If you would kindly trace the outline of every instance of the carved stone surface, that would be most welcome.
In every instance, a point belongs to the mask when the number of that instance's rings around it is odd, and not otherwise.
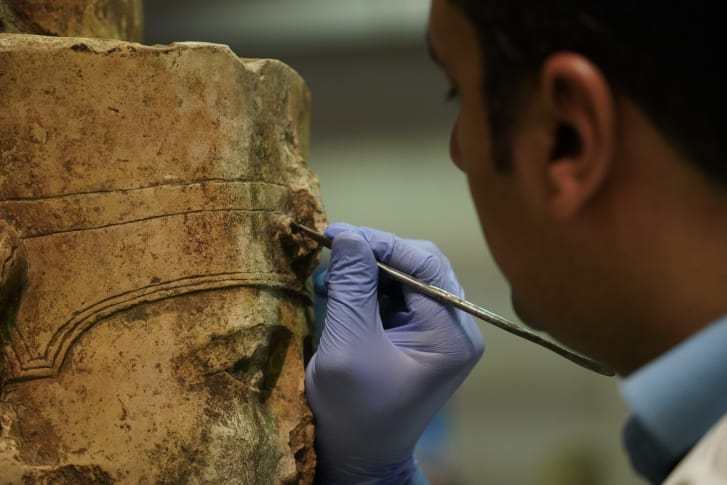
[[[315,465],[312,418],[305,402],[303,384],[303,351],[310,321],[310,298],[303,284],[315,261],[314,246],[293,238],[280,221],[286,216],[319,228],[325,224],[316,179],[307,167],[309,93],[301,77],[282,63],[270,60],[240,60],[225,46],[197,43],[149,47],[126,42],[0,34],[0,334],[2,341],[0,379],[0,483],[311,483]]]
[[[142,0],[0,0],[0,32],[24,33],[57,36],[94,37],[138,41],[142,38]]]

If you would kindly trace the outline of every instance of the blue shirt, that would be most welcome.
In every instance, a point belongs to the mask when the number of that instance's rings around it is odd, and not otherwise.
[[[656,462],[674,465],[688,452],[727,411],[727,317],[723,317],[632,374],[621,383],[621,391],[633,414],[632,420],[627,425],[624,438],[633,464],[642,474]],[[651,440],[652,443],[633,445],[636,440]]]
[[[652,483],[661,483],[679,461],[727,412],[727,316],[712,324],[632,374],[621,382],[621,391],[633,414],[624,431],[626,446],[634,467]],[[410,481],[409,485],[424,485],[428,483],[421,470],[417,470],[416,477]]]

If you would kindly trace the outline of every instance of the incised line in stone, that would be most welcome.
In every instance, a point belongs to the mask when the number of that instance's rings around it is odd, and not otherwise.
[[[254,180],[242,178],[227,179],[221,178],[211,178],[209,179],[203,179],[187,182],[162,183],[145,186],[104,190],[87,191],[72,193],[51,195],[40,197],[24,197],[8,198],[0,200],[0,204],[7,202],[29,202],[49,200],[60,199],[77,196],[81,196],[105,194],[122,193],[145,190],[163,187],[184,187],[208,184],[234,182],[253,185],[255,184],[268,185],[289,189],[290,187],[287,185],[274,182],[261,180]]]
[[[97,226],[92,226],[46,233],[29,236],[21,237],[22,240],[30,240],[62,234],[91,231],[121,226],[158,219],[162,219],[174,217],[182,215],[205,213],[232,212],[244,214],[282,214],[282,212],[265,209],[244,209],[227,208],[223,209],[206,209],[180,212],[160,215],[126,221],[119,223],[115,223]]]

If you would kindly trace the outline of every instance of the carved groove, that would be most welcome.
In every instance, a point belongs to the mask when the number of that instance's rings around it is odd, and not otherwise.
[[[42,201],[67,198],[71,197],[80,196],[95,195],[132,192],[164,187],[188,187],[198,185],[200,186],[205,184],[234,182],[248,184],[252,184],[269,185],[284,188],[289,188],[287,185],[269,181],[240,178],[227,179],[221,178],[211,178],[209,179],[201,179],[188,182],[153,184],[146,186],[116,189],[89,191],[52,195],[41,197],[26,197],[8,198],[0,200],[0,204],[7,202],[26,202],[30,203],[38,201]]]
[[[245,214],[265,213],[274,214],[279,214],[282,212],[263,209],[245,209],[225,208],[223,209],[209,209],[185,211],[176,213],[170,213],[115,223],[97,226],[90,226],[81,228],[77,228],[28,236],[21,238],[24,240],[31,240],[55,235],[90,231],[122,226],[142,222],[159,219],[163,219],[190,214],[229,212]]]

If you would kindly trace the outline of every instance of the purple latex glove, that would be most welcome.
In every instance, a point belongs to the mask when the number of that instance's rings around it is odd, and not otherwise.
[[[417,473],[413,455],[415,444],[428,423],[463,381],[483,353],[483,339],[473,319],[467,314],[436,302],[405,287],[388,284],[394,301],[398,290],[400,305],[387,303],[388,310],[381,315],[379,274],[376,259],[429,283],[463,296],[463,292],[447,260],[431,242],[404,240],[385,232],[335,223],[325,233],[333,239],[330,267],[326,281],[328,301],[324,325],[318,349],[306,369],[306,392],[317,422],[318,479],[325,484],[406,483]]]

